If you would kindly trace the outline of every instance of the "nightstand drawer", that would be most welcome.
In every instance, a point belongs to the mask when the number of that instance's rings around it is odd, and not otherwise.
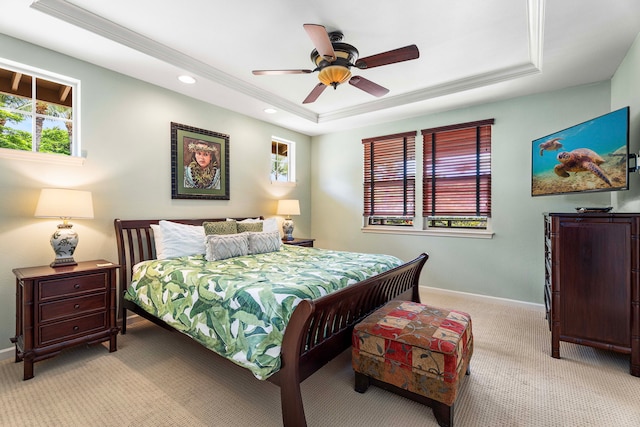
[[[105,310],[107,307],[107,293],[101,293],[99,294],[66,299],[59,301],[40,304],[40,321],[43,322],[51,321],[69,316],[75,316],[97,310]]]
[[[92,332],[106,329],[107,323],[107,317],[105,312],[101,312],[93,315],[75,318],[68,320],[40,327],[39,340],[38,345],[45,345],[53,343],[57,341],[65,340],[84,335]]]
[[[106,273],[96,273],[94,274],[88,274],[69,277],[53,280],[47,280],[39,282],[38,286],[39,298],[40,301],[75,294],[79,294],[99,290],[106,290],[107,286]]]

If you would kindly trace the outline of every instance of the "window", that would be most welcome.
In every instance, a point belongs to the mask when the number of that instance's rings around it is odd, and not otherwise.
[[[415,213],[415,138],[416,132],[398,134],[371,138],[363,140],[364,154],[364,215],[368,220],[368,225],[412,226]]]
[[[278,138],[272,137],[271,156],[271,171],[270,173],[272,182],[295,182],[295,143],[293,142]]]
[[[74,100],[78,99],[79,82],[16,64],[0,61],[0,148],[45,153],[54,153],[77,157],[80,153],[78,133],[79,129],[74,112]]]
[[[378,233],[436,234],[460,237],[491,238],[489,219],[491,215],[491,135],[493,119],[422,130],[423,146],[422,157],[423,167],[416,176],[416,162],[415,131],[367,139],[363,139],[364,155],[364,231]],[[422,212],[422,222],[414,224],[416,212]],[[422,197],[416,197],[415,185],[422,190]]]
[[[423,215],[427,220],[427,227],[468,228],[487,229],[487,220],[491,215],[491,126],[495,120],[491,119],[482,121],[422,130],[423,140]]]

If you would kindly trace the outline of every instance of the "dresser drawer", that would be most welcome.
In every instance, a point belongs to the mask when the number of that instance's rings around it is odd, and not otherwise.
[[[70,339],[94,332],[105,330],[107,326],[107,314],[103,312],[87,316],[79,317],[68,320],[46,325],[41,325],[39,329],[39,336],[38,345],[46,345],[65,340]]]
[[[40,304],[40,321],[45,322],[72,316],[77,316],[89,312],[99,310],[105,310],[107,307],[107,292],[97,294],[72,298]]]
[[[100,290],[106,290],[107,286],[107,278],[105,273],[95,273],[93,274],[88,274],[68,277],[59,279],[40,281],[38,284],[38,293],[40,301],[76,294],[80,294]]]

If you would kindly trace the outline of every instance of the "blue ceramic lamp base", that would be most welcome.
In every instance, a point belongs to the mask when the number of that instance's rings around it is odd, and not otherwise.
[[[294,240],[293,233],[294,228],[294,224],[291,218],[286,218],[283,222],[283,224],[284,240],[289,241],[290,241]]]
[[[78,235],[72,228],[72,224],[65,223],[57,225],[58,229],[53,234],[50,240],[50,242],[55,254],[55,260],[49,265],[52,267],[56,267],[77,265],[77,264],[73,257],[76,248],[78,243]]]

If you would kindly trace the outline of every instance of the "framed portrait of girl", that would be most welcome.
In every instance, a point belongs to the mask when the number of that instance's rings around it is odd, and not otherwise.
[[[219,133],[171,122],[171,149],[172,199],[208,199],[229,200],[229,136]]]

